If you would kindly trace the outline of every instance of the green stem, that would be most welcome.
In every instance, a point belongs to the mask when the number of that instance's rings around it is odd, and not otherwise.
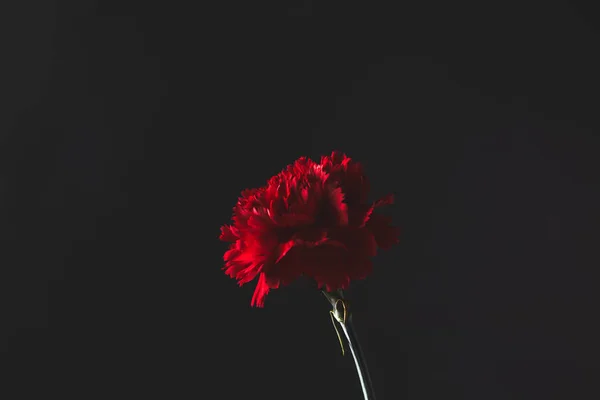
[[[343,292],[340,290],[336,292],[332,292],[322,291],[332,306],[331,314],[341,327],[353,357],[363,394],[365,400],[375,400],[375,395],[364,355],[361,349],[357,335],[352,322],[352,314],[349,309],[347,300],[343,297]],[[343,351],[343,343],[342,348]]]

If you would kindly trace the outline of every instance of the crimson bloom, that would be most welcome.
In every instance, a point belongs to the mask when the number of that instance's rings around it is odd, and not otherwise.
[[[290,283],[295,279],[303,275],[314,279],[320,288],[330,291],[347,288],[351,280],[364,279],[372,270],[371,257],[375,255],[377,248],[387,249],[398,242],[398,230],[390,224],[391,218],[374,213],[376,207],[393,203],[393,196],[389,195],[371,204],[367,203],[369,184],[361,165],[340,152],[334,152],[329,156],[322,157],[319,164],[304,156],[268,180],[267,186],[243,191],[233,211],[232,225],[222,225],[220,239],[232,243],[224,256],[225,265],[223,269],[228,276],[236,279],[241,287],[258,276],[258,282],[251,302],[252,306],[263,307],[265,298],[269,291]]]

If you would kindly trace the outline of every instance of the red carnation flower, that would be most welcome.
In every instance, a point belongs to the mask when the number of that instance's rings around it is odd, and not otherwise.
[[[264,300],[269,290],[289,283],[303,275],[314,279],[319,287],[331,291],[346,288],[351,280],[364,279],[372,270],[371,257],[375,255],[377,247],[385,249],[398,242],[398,230],[390,224],[390,218],[374,213],[375,208],[393,202],[393,196],[389,195],[371,204],[367,203],[369,184],[361,166],[342,153],[335,152],[330,156],[324,156],[319,163],[303,157],[269,180],[266,186],[243,191],[234,209],[233,224],[222,226],[220,240],[233,243],[224,256],[226,274],[238,280],[240,287],[258,276],[258,281],[251,304],[260,307],[264,306]]]

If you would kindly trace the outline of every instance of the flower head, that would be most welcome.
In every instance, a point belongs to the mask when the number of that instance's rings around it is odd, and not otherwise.
[[[329,156],[324,156],[319,164],[307,158],[300,158],[269,180],[265,187],[244,190],[233,210],[233,224],[222,226],[220,239],[232,243],[224,256],[226,274],[237,280],[240,286],[249,282],[258,276],[258,281],[251,304],[260,307],[264,306],[264,300],[270,289],[289,284],[295,279],[303,275],[314,279],[320,287],[330,291],[347,288],[351,280],[364,279],[372,270],[371,258],[379,247],[386,249],[398,242],[398,229],[390,225],[390,218],[374,213],[376,207],[394,202],[391,195],[370,204],[366,203],[369,185],[361,165],[340,152],[334,152]]]

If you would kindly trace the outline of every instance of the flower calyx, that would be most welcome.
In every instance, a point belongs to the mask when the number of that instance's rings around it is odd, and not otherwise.
[[[333,309],[329,312],[335,330],[342,350],[342,355],[345,355],[345,350],[342,339],[335,321],[337,321],[342,327],[344,330],[349,317],[349,306],[348,301],[344,298],[343,293],[340,289],[336,292],[328,292],[323,289],[323,293],[332,306]]]

